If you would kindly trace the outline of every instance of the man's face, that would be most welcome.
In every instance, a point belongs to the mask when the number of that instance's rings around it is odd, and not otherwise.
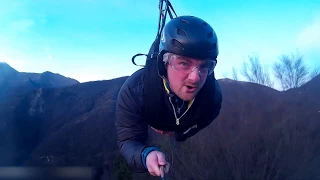
[[[208,62],[202,60],[194,59],[186,57],[174,55],[169,60],[167,67],[168,78],[170,85],[170,87],[174,93],[184,101],[189,101],[193,99],[197,94],[203,86],[206,80],[208,73]]]

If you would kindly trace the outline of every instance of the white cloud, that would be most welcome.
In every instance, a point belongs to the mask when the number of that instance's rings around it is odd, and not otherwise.
[[[14,1],[8,0],[1,0],[0,13],[0,19],[7,17],[9,17],[17,14],[18,13],[24,12],[25,9],[23,5],[23,2]]]
[[[298,34],[297,39],[298,46],[306,50],[316,50],[316,49],[320,50],[320,17],[316,18],[315,18],[313,22],[308,26],[306,27]]]
[[[13,68],[19,71],[21,70],[19,69],[24,69],[24,68],[26,65],[26,61],[19,58],[13,57],[9,55],[9,54],[4,51],[0,50],[0,62],[5,62],[11,66]]]
[[[52,54],[49,49],[45,49],[45,52],[39,56],[33,56],[32,53],[25,52],[23,49],[17,49],[13,44],[12,46],[12,41],[10,41],[4,37],[0,36],[0,62],[5,62],[9,64],[10,66],[18,71],[23,72],[34,72],[41,73],[45,71],[50,70],[49,71],[57,66],[57,63],[54,62]]]
[[[19,71],[20,70],[24,68],[26,64],[26,61],[20,58],[21,52],[14,52],[13,50],[9,50],[13,48],[11,48],[11,44],[7,37],[5,36],[0,35],[0,62],[4,62],[8,63],[11,67]]]
[[[11,23],[11,26],[12,30],[19,31],[25,31],[32,27],[35,24],[33,20],[31,19],[21,19],[16,21],[15,21]]]
[[[58,72],[63,75],[69,77],[76,79],[80,82],[84,82],[100,80],[105,80],[122,77],[125,76],[129,76],[137,70],[141,68],[132,64],[120,65],[121,64],[116,65],[112,65],[104,62],[99,62],[99,60],[91,60],[91,63],[66,64],[65,65],[63,69],[59,69],[57,65],[55,69],[53,69],[54,72]],[[92,63],[92,62],[96,62],[97,63]]]
[[[47,47],[44,49],[47,55],[47,60],[51,61],[53,57],[51,52],[51,48],[49,47]]]

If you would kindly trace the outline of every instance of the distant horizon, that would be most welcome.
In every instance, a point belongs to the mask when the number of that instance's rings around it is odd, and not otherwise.
[[[75,80],[79,82],[80,83],[88,83],[98,81],[106,81],[113,80],[125,77],[129,77],[131,75],[126,75],[117,77],[113,77],[109,79],[99,79],[86,81],[82,82],[77,79],[73,77],[67,76],[58,72],[54,72],[47,70],[48,71],[38,72],[24,71],[20,71],[16,69],[8,63],[7,62],[0,62],[0,66],[3,63],[4,63],[8,65],[12,68],[20,73],[32,73],[41,74],[46,72],[50,72],[54,74],[57,74],[63,76],[67,78],[70,78]],[[224,80],[228,79],[233,81],[249,83],[260,84],[258,85],[267,86],[257,83],[251,82],[245,79],[239,79],[237,80],[233,79],[232,74],[231,76],[225,77],[216,77],[217,80]],[[277,84],[273,87],[266,86],[268,87],[275,90],[279,91],[283,91],[279,84]],[[311,80],[309,80],[305,82],[309,82]],[[318,75],[319,77],[320,75],[320,74]],[[272,74],[271,72],[270,74]],[[276,81],[278,81],[277,79]]]

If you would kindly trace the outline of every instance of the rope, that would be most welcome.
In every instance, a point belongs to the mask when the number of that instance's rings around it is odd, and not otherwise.
[[[177,16],[177,15],[172,5],[169,0],[159,0],[159,8],[160,12],[159,17],[158,32],[157,36],[160,36],[165,24],[166,19],[167,15],[168,13],[171,19],[173,19],[174,18],[172,14],[172,11],[175,15],[176,18]],[[164,10],[163,7],[163,2],[167,3],[166,4]]]
[[[173,12],[177,18],[177,15],[175,11],[172,6],[172,5],[169,0],[159,0],[159,13],[160,11],[158,22],[158,30],[156,38],[160,39],[161,34],[165,25],[165,21],[166,21],[167,14],[169,14],[170,18],[173,19],[173,16],[171,11],[173,11]],[[144,55],[147,56],[147,54],[143,54],[139,53],[132,57],[132,63],[137,66],[144,67],[146,66],[142,65],[137,65],[135,62],[135,58],[138,56]],[[165,5],[163,4],[164,2],[166,3]],[[153,55],[152,53],[151,58]]]

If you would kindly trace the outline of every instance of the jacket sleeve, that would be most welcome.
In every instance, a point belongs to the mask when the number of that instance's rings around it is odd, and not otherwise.
[[[190,128],[187,132],[181,133],[177,133],[175,138],[176,138],[177,141],[184,141],[189,138],[193,136],[203,129],[209,125],[217,118],[220,113],[221,108],[222,104],[222,94],[220,86],[217,80],[215,80],[215,89],[216,87],[215,96],[215,106],[213,118],[207,120],[199,124],[198,123],[196,127]]]
[[[141,102],[139,102],[140,95],[139,90],[139,86],[133,87],[127,83],[131,80],[127,80],[123,85],[120,90],[118,95],[116,107],[116,120],[115,124],[116,128],[118,149],[120,149],[120,153],[127,163],[131,169],[135,172],[145,172],[148,170],[144,167],[141,154],[146,147],[149,147],[145,144],[148,137],[148,126],[146,122],[142,118]]]

